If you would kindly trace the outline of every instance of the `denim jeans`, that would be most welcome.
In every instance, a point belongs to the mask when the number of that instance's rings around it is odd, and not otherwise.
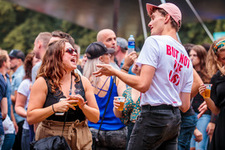
[[[5,134],[4,142],[2,148],[2,150],[11,150],[13,146],[15,139],[15,134]]]
[[[203,114],[201,118],[198,119],[197,124],[196,126],[198,130],[202,133],[203,137],[203,140],[200,142],[199,143],[194,140],[196,138],[194,137],[196,136],[192,135],[191,143],[191,147],[195,147],[198,150],[207,150],[207,147],[209,138],[207,134],[206,129],[211,118],[211,115],[205,114]],[[197,113],[196,114],[197,116]]]
[[[182,116],[181,119],[181,126],[180,133],[178,137],[178,150],[190,150],[190,141],[195,128],[197,123],[197,116],[195,115],[191,115],[193,116]]]
[[[4,140],[4,135],[0,135],[0,148],[1,150]]]
[[[34,131],[34,125],[29,125],[29,129],[30,137],[30,142],[34,141],[35,134]]]
[[[18,127],[18,131],[16,135],[15,140],[13,147],[14,150],[21,150],[21,144],[22,134],[23,126],[22,128],[24,121],[24,120],[17,123]]]
[[[22,150],[30,150],[30,134],[29,129],[23,129],[22,133],[21,146]]]
[[[136,121],[130,139],[128,146],[128,150],[141,150],[145,149],[150,150],[161,150],[159,149],[168,150],[176,150],[177,148],[177,139],[181,121],[181,117],[179,108],[177,108],[170,106],[173,108],[166,109],[156,106],[157,107],[152,107],[148,105],[144,105],[146,106],[142,106],[141,114],[140,115]]]

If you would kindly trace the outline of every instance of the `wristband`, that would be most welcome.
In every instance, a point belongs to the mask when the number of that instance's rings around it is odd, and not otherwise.
[[[53,112],[56,113],[53,106],[54,105],[53,103],[52,108]]]
[[[120,68],[128,72],[129,71],[129,67],[128,69],[124,67]]]

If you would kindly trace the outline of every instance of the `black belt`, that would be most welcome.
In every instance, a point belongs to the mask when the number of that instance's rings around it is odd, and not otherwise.
[[[162,105],[155,106],[145,105],[142,106],[142,109],[147,110],[171,110],[178,109],[178,107],[175,107],[171,105],[162,104]]]

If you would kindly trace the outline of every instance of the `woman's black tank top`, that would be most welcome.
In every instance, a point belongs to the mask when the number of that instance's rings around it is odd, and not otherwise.
[[[46,107],[51,106],[51,105],[56,103],[59,102],[60,98],[66,98],[61,90],[58,89],[57,88],[55,93],[52,92],[50,82],[49,84],[49,79],[45,78],[46,84],[47,82],[48,91],[47,95],[46,100],[43,107],[45,108]],[[85,120],[86,118],[84,114],[81,109],[77,106],[75,106],[76,110],[71,109],[71,107],[68,111],[68,113],[67,117],[66,122],[71,122],[77,120],[81,121],[80,122]],[[86,102],[85,93],[81,79],[81,77],[80,76],[80,81],[78,82],[74,85],[76,89],[79,88],[81,89],[80,94],[84,99]],[[66,113],[65,112],[63,116],[58,116],[54,114],[47,118],[47,120],[51,120],[64,122]]]

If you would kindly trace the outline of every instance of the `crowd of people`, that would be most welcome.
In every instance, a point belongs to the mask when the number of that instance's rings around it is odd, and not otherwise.
[[[35,39],[33,51],[25,55],[21,50],[13,49],[9,53],[5,50],[0,49],[0,109],[0,150],[30,150],[30,143],[44,138],[62,134],[68,144],[72,150],[88,150],[92,149],[103,150],[126,150],[148,149],[153,150],[208,150],[218,150],[225,149],[224,137],[225,133],[225,108],[225,97],[223,89],[225,70],[225,37],[216,40],[208,48],[202,45],[186,44],[182,45],[178,39],[177,34],[181,25],[182,15],[180,9],[172,3],[164,3],[158,6],[147,3],[146,8],[151,20],[148,25],[152,34],[146,39],[139,55],[134,51],[128,54],[128,41],[121,37],[117,37],[114,31],[110,29],[103,29],[98,32],[96,40],[87,47],[82,59],[80,59],[80,48],[69,34],[61,31],[45,32],[39,33]],[[206,84],[212,84],[211,97],[203,96],[206,88]],[[120,102],[114,98],[120,96],[126,99],[123,109],[119,110]]]

